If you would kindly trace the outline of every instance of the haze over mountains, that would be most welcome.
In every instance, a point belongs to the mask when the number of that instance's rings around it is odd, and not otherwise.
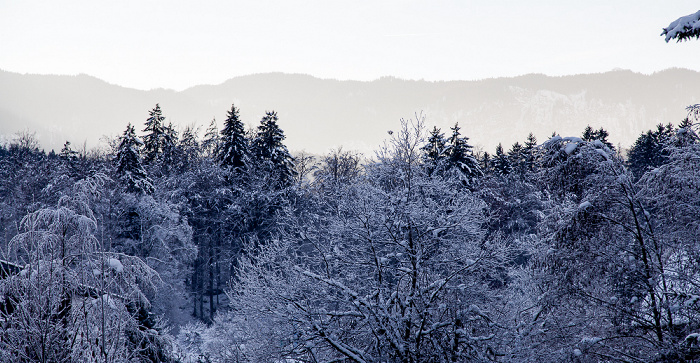
[[[686,115],[685,106],[700,102],[700,73],[683,69],[670,69],[649,75],[618,69],[607,73],[553,77],[535,74],[517,77],[467,81],[434,82],[407,80],[386,77],[370,82],[327,80],[305,75],[273,73],[236,77],[221,84],[196,86],[180,92],[162,89],[143,91],[112,85],[91,76],[24,75],[0,70],[0,133],[7,138],[19,130],[36,131],[44,148],[59,151],[66,139],[75,145],[96,146],[102,135],[115,136],[121,134],[129,121],[141,130],[150,110],[159,102],[166,119],[176,125],[199,125],[201,137],[214,116],[221,127],[232,102],[241,109],[241,117],[254,128],[266,110],[277,110],[289,150],[322,154],[337,146],[368,153],[377,148],[387,136],[387,131],[398,129],[400,118],[413,118],[416,113],[424,112],[428,126],[436,125],[446,131],[457,121],[472,144],[491,152],[500,141],[507,150],[514,141],[523,141],[530,131],[542,142],[555,131],[563,136],[580,134],[585,126],[603,127],[610,132],[612,142],[627,147],[644,131],[660,123],[679,123]]]

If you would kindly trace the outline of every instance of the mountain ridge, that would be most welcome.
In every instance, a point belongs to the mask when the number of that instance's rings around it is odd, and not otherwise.
[[[35,131],[46,149],[59,150],[66,139],[77,146],[87,141],[88,147],[96,146],[101,135],[117,136],[131,123],[140,131],[150,109],[159,102],[167,119],[180,126],[194,124],[200,126],[200,136],[215,116],[220,128],[232,103],[241,109],[241,117],[251,127],[255,127],[266,110],[277,110],[290,149],[321,154],[338,145],[368,153],[377,148],[386,137],[388,130],[399,128],[399,120],[423,113],[428,126],[436,125],[446,132],[457,122],[472,144],[481,146],[490,152],[499,141],[507,148],[515,141],[522,141],[531,131],[542,141],[555,131],[563,135],[579,135],[585,126],[606,127],[614,143],[629,146],[639,134],[659,123],[678,123],[685,115],[685,106],[700,102],[700,72],[674,68],[647,75],[625,70],[566,76],[551,76],[536,74],[469,81],[441,81],[405,80],[393,77],[383,77],[373,81],[334,80],[300,74],[268,73],[234,77],[216,85],[198,85],[179,91],[160,89],[145,91],[118,86],[88,75],[63,76],[57,75],[25,75],[0,70],[0,134],[9,135],[26,128]]]

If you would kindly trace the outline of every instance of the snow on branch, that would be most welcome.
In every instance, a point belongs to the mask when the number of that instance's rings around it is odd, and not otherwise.
[[[665,36],[665,41],[668,42],[672,39],[676,39],[678,42],[692,38],[700,38],[700,11],[696,12],[696,13],[681,17],[674,21],[667,27],[663,29],[661,36]]]

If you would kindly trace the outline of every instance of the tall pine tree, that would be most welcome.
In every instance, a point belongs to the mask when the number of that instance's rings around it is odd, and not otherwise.
[[[528,171],[532,172],[535,168],[536,154],[537,140],[533,133],[530,132],[524,144],[523,149],[523,153],[525,160],[525,164]]]
[[[267,163],[278,177],[282,186],[288,185],[293,181],[295,176],[294,161],[287,148],[283,143],[285,136],[283,132],[277,124],[278,118],[276,111],[268,111],[262,119],[257,129],[257,133],[251,144],[251,150],[254,158],[259,162],[263,164]]]
[[[218,151],[220,139],[217,123],[215,118],[213,118],[205,132],[204,138],[201,145],[204,155],[213,158],[218,155]]]
[[[640,178],[647,170],[655,168],[663,164],[667,159],[669,155],[669,151],[667,147],[671,142],[671,140],[674,135],[674,128],[670,123],[666,125],[658,124],[656,130],[650,130],[640,135],[628,152],[628,164],[633,174],[636,178]]]
[[[232,105],[230,111],[228,111],[223,130],[221,132],[220,145],[217,157],[221,166],[237,169],[242,169],[245,165],[245,160],[247,156],[248,144],[245,134],[244,126],[239,115],[239,109]]]
[[[502,145],[499,143],[496,148],[496,152],[491,161],[494,172],[499,175],[506,175],[510,174],[513,170],[512,166],[511,161],[508,156],[504,153]]]
[[[423,147],[424,155],[424,162],[429,174],[431,174],[438,169],[445,166],[445,163],[447,159],[447,141],[440,129],[435,126],[430,132],[427,142]]]
[[[153,184],[142,165],[139,150],[143,143],[136,135],[134,128],[130,123],[120,138],[120,142],[115,160],[117,167],[117,172],[119,179],[125,183],[127,192],[139,194],[151,194],[154,190]]]
[[[464,182],[469,185],[477,178],[483,176],[483,172],[480,167],[479,163],[473,155],[472,146],[468,144],[468,138],[461,135],[459,126],[456,123],[455,126],[451,128],[452,132],[447,148],[448,164],[448,168],[456,168],[460,171],[464,178]]]
[[[164,123],[165,117],[163,117],[159,104],[156,104],[155,108],[149,112],[149,117],[146,121],[144,130],[145,134],[143,142],[144,154],[144,163],[151,163],[155,161],[163,150],[163,146],[165,137],[165,128]]]

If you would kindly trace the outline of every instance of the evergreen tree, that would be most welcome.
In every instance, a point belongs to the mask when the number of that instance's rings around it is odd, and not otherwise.
[[[77,159],[78,155],[79,154],[70,147],[71,143],[67,140],[64,144],[63,148],[61,150],[59,155],[65,160],[70,161]]]
[[[615,149],[613,145],[606,139],[610,135],[602,126],[599,130],[594,130],[589,124],[584,130],[581,138],[585,141],[591,142],[596,140],[600,141],[611,150]]]
[[[268,111],[262,119],[258,127],[256,136],[253,140],[251,145],[252,153],[256,160],[262,163],[268,163],[274,173],[276,173],[281,185],[287,185],[294,180],[295,172],[293,164],[294,160],[287,148],[283,143],[285,136],[283,132],[279,127],[277,123],[278,119],[277,113],[273,111]]]
[[[533,133],[529,133],[527,138],[523,147],[523,153],[525,160],[525,165],[528,171],[534,171],[535,167],[537,140]]]
[[[447,149],[446,147],[447,141],[440,129],[435,126],[430,132],[427,142],[423,147],[424,155],[424,161],[430,175],[437,169],[444,166],[447,158]]]
[[[658,124],[656,130],[650,130],[638,137],[628,154],[628,165],[636,179],[640,177],[649,169],[655,168],[663,164],[668,157],[669,152],[666,148],[670,142],[674,134],[673,126],[670,123],[666,125]]]
[[[248,143],[245,136],[244,126],[239,115],[239,109],[232,105],[230,111],[228,111],[223,130],[221,131],[220,148],[217,157],[221,165],[237,169],[243,168],[245,164],[245,159],[247,155]]]
[[[161,154],[156,158],[160,163],[161,170],[167,173],[168,172],[173,169],[181,156],[181,153],[178,147],[178,133],[170,122],[167,126],[163,127],[163,132],[161,140]]]
[[[67,140],[64,145],[59,154],[59,156],[63,162],[63,166],[70,177],[77,179],[79,179],[84,176],[84,171],[79,162],[79,153],[71,148],[71,143]]]
[[[582,139],[585,141],[593,141],[595,138],[595,132],[591,126],[589,125],[587,125],[582,135]]]
[[[524,152],[524,147],[519,142],[515,142],[512,146],[508,153],[508,158],[511,164],[514,171],[520,174],[524,174],[527,169],[526,162],[526,158]]]
[[[493,157],[491,162],[495,173],[501,175],[506,175],[510,174],[513,170],[511,163],[507,155],[504,153],[502,145],[499,143],[496,149],[495,155]]]
[[[216,119],[214,118],[211,122],[205,133],[203,142],[202,143],[202,148],[203,152],[206,156],[214,158],[218,154],[218,150],[220,139]]]
[[[117,173],[120,179],[126,183],[126,188],[127,192],[139,194],[151,194],[154,190],[153,184],[142,165],[139,150],[143,143],[136,135],[134,128],[130,123],[121,137],[115,161],[117,165]]]
[[[163,147],[165,136],[165,130],[164,121],[165,119],[162,114],[159,104],[156,104],[156,106],[153,110],[149,111],[149,118],[146,120],[144,132],[146,132],[143,142],[144,154],[144,163],[151,163],[155,161],[160,153],[163,151]]]
[[[673,147],[684,147],[699,142],[697,133],[693,129],[693,122],[687,116],[679,125],[674,138],[673,139]]]
[[[451,128],[452,132],[447,149],[448,163],[448,168],[456,167],[461,172],[465,179],[464,180],[467,184],[471,184],[473,180],[483,175],[483,172],[479,166],[479,163],[474,156],[472,150],[472,146],[468,144],[468,138],[461,136],[458,124],[455,124],[455,126]]]
[[[187,126],[182,133],[182,135],[178,143],[178,147],[180,154],[178,161],[179,168],[184,171],[189,170],[199,156],[200,150],[200,144],[197,139],[197,130],[195,130],[191,127]]]
[[[492,167],[491,162],[491,156],[488,152],[484,151],[480,156],[479,159],[479,163],[480,167],[484,172],[485,173],[490,173]]]

